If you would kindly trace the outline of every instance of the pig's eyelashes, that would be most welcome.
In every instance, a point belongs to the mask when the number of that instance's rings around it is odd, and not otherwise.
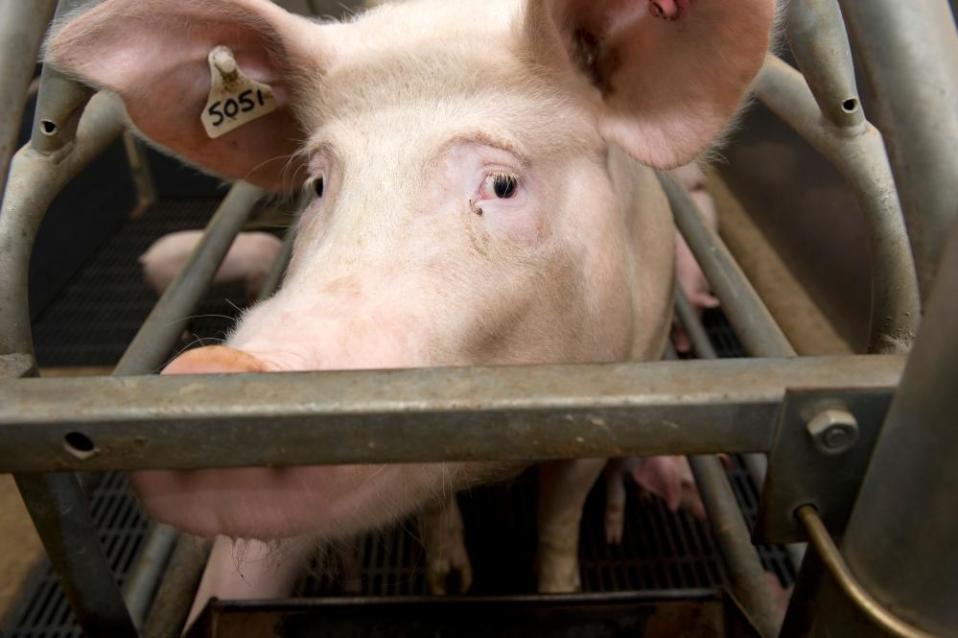
[[[519,180],[516,175],[507,173],[496,173],[486,177],[482,186],[482,197],[490,199],[493,197],[500,199],[509,199],[515,196],[519,185]]]

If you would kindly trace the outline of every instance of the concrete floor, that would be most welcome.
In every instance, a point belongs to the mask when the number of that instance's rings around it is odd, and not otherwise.
[[[23,580],[43,554],[43,550],[12,477],[6,474],[0,474],[0,625],[17,598]]]

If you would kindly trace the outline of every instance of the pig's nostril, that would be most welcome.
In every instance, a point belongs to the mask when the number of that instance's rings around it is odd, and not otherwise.
[[[93,441],[86,435],[80,432],[73,431],[64,436],[64,446],[68,453],[81,460],[85,460],[97,454],[98,451]]]

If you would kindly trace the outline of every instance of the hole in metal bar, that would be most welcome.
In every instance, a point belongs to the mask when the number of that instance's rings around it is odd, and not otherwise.
[[[851,113],[855,112],[858,108],[858,100],[855,98],[850,98],[843,101],[842,105],[842,109],[847,113]]]
[[[57,131],[57,124],[52,121],[48,120],[40,120],[40,128],[41,132],[45,135],[50,136],[54,135]]]
[[[64,446],[68,453],[81,460],[88,459],[99,453],[93,441],[86,435],[80,432],[70,432],[64,436]]]

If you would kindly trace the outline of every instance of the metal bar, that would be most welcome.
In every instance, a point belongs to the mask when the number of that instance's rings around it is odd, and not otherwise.
[[[30,145],[40,153],[54,153],[63,149],[74,141],[78,122],[86,104],[94,93],[91,88],[68,77],[50,65],[44,65],[41,74],[36,108]],[[87,0],[58,0],[54,20],[60,19],[83,6]]]
[[[709,517],[710,526],[728,571],[732,592],[762,636],[773,637],[778,636],[780,620],[777,604],[773,596],[756,548],[750,541],[750,534],[738,505],[727,476],[718,457],[711,456],[689,456],[688,460]]]
[[[91,636],[137,637],[137,632],[124,605],[120,592],[108,567],[85,498],[75,477],[71,474],[18,474],[15,479],[49,557],[60,578],[61,584],[85,634]]]
[[[201,300],[236,236],[264,193],[256,187],[240,182],[233,186],[211,219],[204,234],[183,271],[166,290],[140,329],[113,372],[114,377],[146,374],[159,368],[176,343],[182,330],[182,323]],[[125,597],[135,623],[139,626],[143,623],[166,564],[174,550],[178,535],[174,529],[164,525],[154,525],[149,531],[144,549],[139,555],[132,569],[132,576],[125,590]]]
[[[18,143],[24,110],[30,84],[33,77],[43,36],[56,7],[56,0],[35,0],[29,3],[18,0],[0,0],[0,94],[3,98],[0,102],[0,199],[3,195],[11,157]]]
[[[751,555],[756,559],[760,570],[762,566],[755,549],[748,540],[751,536],[739,510],[727,478],[721,466],[690,456],[689,461],[703,497],[703,501],[715,528],[716,537],[720,539],[720,547],[731,572],[738,570],[746,581],[743,587],[752,588],[762,586],[767,597],[753,604],[762,605],[762,616],[767,619],[774,619],[777,623],[779,618],[773,601],[769,596],[767,583],[763,580],[759,583],[759,575],[754,572]],[[695,310],[680,288],[676,288],[676,310],[679,320],[689,336],[693,348],[699,358],[713,360],[718,358],[716,353]],[[800,544],[788,544],[785,548],[797,574],[804,559],[805,547]],[[699,479],[700,473],[707,482],[709,476],[713,477],[710,485],[704,485]],[[714,474],[716,467],[722,475]],[[764,475],[766,469],[763,464],[761,470]],[[730,536],[728,530],[735,530]],[[731,501],[725,496],[732,495]]]
[[[685,239],[706,276],[736,332],[749,354],[756,357],[785,357],[794,356],[795,352],[758,295],[718,235],[705,223],[696,205],[683,187],[667,174],[657,173],[658,177],[672,208],[676,225]]]
[[[954,513],[954,496],[958,488],[958,430],[955,426],[958,402],[954,380],[958,377],[958,333],[955,329],[955,319],[958,315],[958,224],[953,224],[951,234],[914,348],[876,444],[855,505],[843,537],[842,552],[854,576],[875,599],[906,622],[927,632],[949,635],[958,635],[958,553],[954,539],[958,538],[958,518]],[[824,593],[822,611],[816,619],[816,635],[868,635],[869,623],[839,595]]]
[[[123,105],[113,96],[101,92],[91,100],[81,119],[75,142],[63,154],[43,154],[29,145],[18,150],[11,163],[10,177],[0,213],[0,271],[4,276],[0,278],[0,355],[9,354],[33,355],[33,350],[27,294],[29,259],[38,228],[48,207],[60,190],[123,131]]]
[[[200,301],[208,288],[236,236],[264,193],[261,189],[244,182],[237,182],[225,197],[208,225],[201,241],[194,251],[187,265],[165,292],[148,317],[116,367],[114,375],[140,374],[157,368],[168,355],[177,342],[182,331],[184,319]]]
[[[292,251],[296,236],[295,226],[291,225],[287,230],[285,234],[281,251],[273,265],[257,297],[257,303],[265,300],[271,297],[279,288],[292,255]]]
[[[958,41],[952,9],[946,0],[927,0],[903,3],[896,0],[841,0],[841,5],[861,55],[859,62],[874,91],[871,114],[884,135],[909,230],[923,296],[928,296],[950,223],[958,216],[953,194],[958,168],[955,146],[958,134]]]
[[[777,408],[787,388],[863,387],[892,390],[904,361],[900,356],[853,356],[774,360],[742,359],[590,365],[534,366],[147,377],[22,379],[0,382],[0,471],[111,470],[479,460],[517,460],[720,452],[739,453],[769,451]]]
[[[130,218],[138,218],[151,206],[157,201],[157,194],[148,159],[143,143],[130,131],[126,131],[123,135],[123,140],[125,152],[130,169],[130,173],[136,187],[137,195],[137,204]]]
[[[161,524],[156,524],[151,528],[131,570],[123,590],[123,596],[131,618],[137,627],[142,626],[149,610],[160,581],[174,550],[178,535],[174,528]]]
[[[802,74],[774,56],[769,55],[754,89],[762,101],[836,167],[853,191],[868,223],[870,245],[872,252],[872,300],[869,351],[880,353],[907,352],[912,341],[920,318],[920,300],[914,264],[894,181],[880,132],[864,119],[861,126],[852,125],[839,128],[828,123]],[[829,103],[829,96],[820,96],[822,103]],[[793,8],[804,3],[792,3]]]
[[[935,638],[935,634],[923,631],[904,622],[884,607],[865,589],[856,581],[813,505],[804,505],[797,510],[796,515],[805,528],[809,539],[825,568],[846,597],[854,606],[868,617],[874,624],[893,635],[905,638]]]
[[[211,549],[212,541],[179,533],[174,552],[171,557],[142,630],[143,638],[179,638],[183,629]]]
[[[658,173],[658,177],[668,198],[676,224],[710,283],[737,335],[750,355],[756,357],[793,357],[795,352],[788,340],[718,234],[705,222],[697,206],[685,189],[666,173]],[[767,469],[767,460],[763,455],[749,454],[744,457],[747,472],[757,486],[763,486]],[[796,569],[800,566],[801,553],[792,550],[789,555]]]

